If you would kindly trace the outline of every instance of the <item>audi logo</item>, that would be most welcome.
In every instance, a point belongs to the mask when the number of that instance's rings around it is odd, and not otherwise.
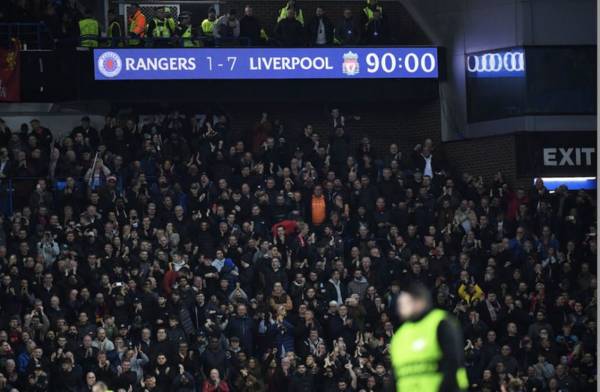
[[[472,73],[491,72],[489,73],[500,72],[521,72],[525,70],[524,52],[507,52],[503,53],[489,53],[478,55],[467,55],[467,70]]]

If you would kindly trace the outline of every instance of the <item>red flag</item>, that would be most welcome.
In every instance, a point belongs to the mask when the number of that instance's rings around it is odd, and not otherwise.
[[[20,101],[20,57],[18,41],[13,40],[13,49],[8,49],[0,48],[0,102],[16,102]]]

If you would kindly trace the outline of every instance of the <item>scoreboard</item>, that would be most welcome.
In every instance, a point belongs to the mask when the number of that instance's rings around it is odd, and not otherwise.
[[[95,80],[189,80],[236,79],[240,80],[253,79],[370,79],[437,78],[439,69],[437,47],[400,47],[376,48],[362,47],[358,48],[336,47],[332,48],[195,48],[166,49],[144,48],[120,49],[93,49]]]

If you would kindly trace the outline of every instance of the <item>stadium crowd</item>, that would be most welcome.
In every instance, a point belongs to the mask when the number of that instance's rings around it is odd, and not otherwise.
[[[235,132],[224,115],[197,116],[174,112],[123,121],[111,116],[96,130],[87,117],[61,140],[37,119],[13,131],[0,121],[0,182],[5,192],[10,178],[35,177],[35,181],[14,181],[14,210],[0,219],[0,391],[99,391],[104,383],[113,391],[274,391],[393,391],[387,347],[399,322],[393,309],[397,294],[408,282],[421,281],[431,288],[436,306],[454,313],[464,327],[464,357],[473,391],[592,391],[596,389],[596,258],[595,203],[585,191],[573,192],[563,186],[551,194],[539,179],[531,189],[513,189],[499,173],[487,182],[478,176],[453,170],[442,149],[428,139],[410,151],[401,151],[395,143],[376,153],[368,136],[359,133],[360,119],[333,109],[326,129],[289,129],[264,113],[251,132]]]
[[[169,6],[162,7],[133,3],[127,7],[127,16],[118,13],[116,9],[109,10],[106,32],[99,18],[87,7],[75,1],[32,2],[26,5],[10,0],[0,4],[0,22],[10,23],[19,22],[39,22],[47,34],[47,40],[58,47],[108,47],[190,47],[213,46],[279,46],[288,47],[350,45],[381,45],[393,43],[389,23],[378,0],[369,0],[363,5],[359,15],[354,15],[350,8],[345,8],[341,13],[330,18],[320,6],[307,12],[293,0],[274,6],[273,12],[275,24],[261,20],[255,16],[251,5],[246,5],[242,11],[231,7],[218,16],[216,8],[208,8],[206,15],[194,15],[189,11]]]

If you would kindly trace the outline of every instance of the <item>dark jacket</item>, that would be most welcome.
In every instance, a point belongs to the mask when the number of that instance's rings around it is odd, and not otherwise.
[[[215,351],[210,349],[206,349],[202,355],[203,370],[205,374],[209,374],[210,370],[214,368],[218,370],[221,375],[225,375],[227,368],[227,360],[225,351],[220,347]]]
[[[325,38],[325,45],[329,45],[333,44],[334,36],[334,27],[332,23],[327,16],[324,15],[320,17],[316,17],[308,24],[307,29],[308,42],[309,46],[317,45],[317,39],[320,25],[320,21],[322,21],[324,30]]]
[[[329,301],[337,301],[338,297],[337,296],[337,292],[336,288],[332,282],[328,281],[325,285],[326,291],[326,300]],[[347,295],[347,291],[346,284],[340,281],[340,284],[339,282],[341,296],[343,301],[346,299]]]
[[[426,161],[424,157],[419,153],[415,153],[413,156],[413,164],[415,169],[419,169],[423,173],[425,169],[426,165]],[[431,156],[431,162],[432,170],[434,173],[443,169],[443,165],[440,159],[433,153]]]
[[[249,40],[249,45],[253,46],[260,44],[261,40],[261,26],[259,21],[255,16],[250,16],[244,15],[240,20],[240,38],[245,38]]]
[[[379,45],[389,43],[389,31],[387,25],[383,19],[376,20],[374,19],[367,23],[364,37],[366,44]]]
[[[343,135],[337,135],[334,129],[330,134],[329,138],[331,162],[337,164],[344,164],[346,161],[348,156],[352,155],[351,142],[351,137],[349,133],[345,130]]]
[[[249,353],[253,353],[253,341],[255,326],[253,319],[247,316],[242,317],[240,316],[235,316],[230,319],[228,325],[228,337],[235,336],[239,338],[241,346],[245,352]]]
[[[297,373],[292,377],[288,391],[291,392],[309,392],[314,390],[314,379],[312,374],[306,372],[302,375]]]
[[[269,326],[269,333],[272,338],[273,345],[277,348],[279,352],[284,352],[294,351],[294,329],[292,324],[285,320],[280,323],[274,323]]]
[[[77,392],[82,384],[82,372],[80,368],[76,366],[71,371],[67,372],[60,369],[56,374],[56,379],[55,386],[56,390],[66,391],[71,392]]]
[[[352,18],[348,19],[344,18],[337,26],[335,32],[335,36],[341,45],[356,45],[360,43],[361,35],[361,29],[357,25]]]
[[[302,45],[304,40],[304,30],[302,24],[295,19],[284,18],[277,25],[275,29],[275,35],[277,39],[280,46],[287,47],[297,47]]]

